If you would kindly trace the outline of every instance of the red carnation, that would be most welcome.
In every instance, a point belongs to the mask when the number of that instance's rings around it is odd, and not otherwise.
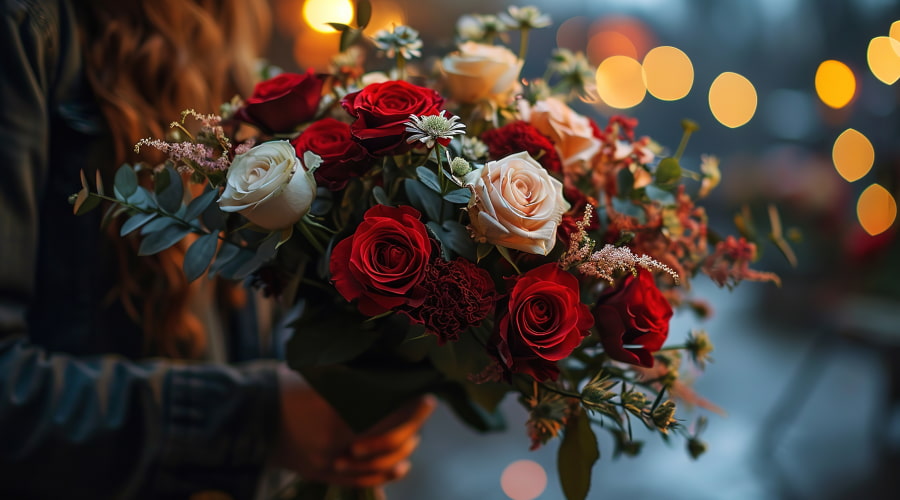
[[[310,151],[320,156],[323,162],[314,173],[317,184],[335,192],[344,188],[350,178],[357,177],[366,172],[370,166],[367,151],[352,139],[349,125],[333,118],[327,117],[313,123],[302,132],[298,137],[291,141],[300,159],[305,151]]]
[[[498,309],[497,331],[492,341],[492,347],[499,362],[511,372],[528,374],[538,380],[556,379],[560,372],[556,362],[569,356],[587,334],[594,322],[588,307],[580,301],[579,281],[573,275],[560,269],[556,263],[549,263],[511,279],[511,292]]]
[[[482,134],[481,139],[488,147],[492,158],[502,158],[515,153],[526,151],[550,172],[559,173],[563,171],[559,155],[550,139],[539,132],[537,128],[524,121],[514,121],[499,128],[486,131]]]
[[[297,126],[310,121],[315,117],[321,97],[325,76],[316,74],[311,68],[304,74],[282,73],[268,80],[262,81],[255,86],[253,93],[246,101],[244,105],[236,111],[235,118],[257,126],[267,133],[286,133],[294,131]]]
[[[427,330],[437,335],[439,344],[458,340],[459,334],[472,326],[478,325],[493,309],[496,297],[494,283],[489,273],[466,259],[458,258],[449,262],[436,258],[426,267],[425,276],[421,283],[427,294],[422,305],[406,313],[413,322],[426,325]]]
[[[342,107],[356,120],[350,125],[351,132],[358,142],[373,155],[399,154],[409,151],[412,146],[405,141],[408,135],[405,128],[410,115],[422,116],[440,114],[445,99],[432,89],[421,87],[402,81],[388,81],[386,82],[369,84],[361,90],[347,95],[341,102]]]
[[[673,314],[671,306],[658,288],[651,272],[640,268],[637,277],[630,275],[617,287],[608,289],[599,297],[593,313],[602,344],[606,353],[615,360],[651,368],[655,362],[652,353],[661,348],[667,338],[670,320]]]

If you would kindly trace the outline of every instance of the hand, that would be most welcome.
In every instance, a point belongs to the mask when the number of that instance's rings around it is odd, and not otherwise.
[[[281,365],[278,370],[279,388],[281,403],[281,425],[274,455],[277,464],[300,474],[304,479],[351,487],[373,487],[401,478],[408,472],[410,465],[408,459],[417,446],[419,430],[436,405],[433,397],[420,398],[391,414],[362,435],[356,435],[329,404],[296,373],[285,365]]]

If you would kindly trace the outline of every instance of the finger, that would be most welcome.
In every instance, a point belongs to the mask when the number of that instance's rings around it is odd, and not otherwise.
[[[381,424],[365,435],[356,439],[350,448],[351,455],[356,458],[365,458],[391,452],[401,447],[418,432],[422,425],[435,408],[437,404],[435,398],[430,396],[422,399],[399,415],[394,415],[383,425],[391,425],[385,430],[380,430]]]
[[[349,475],[337,473],[330,474],[323,478],[325,482],[341,486],[358,487],[367,488],[380,486],[392,481],[400,480],[407,475],[411,467],[410,461],[405,461],[398,464],[389,470],[375,473],[356,475]]]
[[[400,447],[379,455],[370,456],[363,459],[352,459],[349,457],[342,457],[335,461],[334,470],[340,473],[352,475],[362,475],[380,472],[390,470],[410,457],[417,447],[420,441],[420,436],[412,436],[411,438],[402,443]]]

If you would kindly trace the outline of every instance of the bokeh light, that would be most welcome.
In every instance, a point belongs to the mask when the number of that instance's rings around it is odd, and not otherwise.
[[[755,113],[757,105],[757,96],[755,88],[749,80],[740,74],[729,72],[724,72],[719,75],[710,86],[709,97],[709,103],[710,109],[714,116],[719,122],[727,127],[734,128],[742,126],[751,120]]]
[[[294,40],[293,49],[294,59],[300,68],[313,68],[320,71],[327,71],[333,57],[339,53],[339,47],[340,33],[336,31],[325,33],[309,29],[306,29],[299,32]]]
[[[589,27],[586,54],[588,61],[595,65],[610,57],[617,55],[624,55],[639,60],[656,44],[653,32],[641,20],[627,16],[617,15],[603,17]]]
[[[869,44],[867,52],[867,59],[869,67],[874,76],[882,82],[890,86],[900,78],[900,41],[892,37],[884,36],[880,36],[872,39]]]
[[[309,26],[314,30],[324,33],[334,32],[335,30],[328,25],[329,22],[348,24],[353,20],[354,12],[353,4],[348,0],[306,0],[302,10],[303,16]]]
[[[644,83],[642,67],[638,61],[630,57],[619,55],[607,58],[598,66],[596,73],[597,93],[601,100],[609,106],[618,109],[630,108],[642,102],[646,94],[646,87]]]
[[[826,60],[819,65],[815,77],[815,86],[817,94],[822,102],[831,108],[840,109],[847,105],[854,97],[856,90],[856,79],[851,69],[845,63],[835,60]]]
[[[576,52],[585,52],[587,45],[587,39],[588,19],[582,16],[577,16],[568,19],[559,24],[556,35],[557,47],[564,48]]]
[[[396,2],[389,0],[378,0],[372,11],[372,17],[366,30],[366,33],[373,33],[379,30],[391,30],[394,25],[406,25],[406,16],[403,7]]]
[[[835,168],[842,177],[849,182],[853,182],[865,176],[870,170],[874,162],[874,148],[866,136],[854,129],[850,128],[841,133],[835,141],[832,152],[832,157]]]
[[[867,233],[873,236],[881,233],[889,229],[896,219],[897,211],[897,205],[895,199],[888,190],[878,184],[871,184],[860,196],[857,203],[857,216],[860,224]]]
[[[691,90],[694,79],[694,71],[692,63],[688,56],[678,48],[670,46],[660,46],[649,51],[642,62],[644,81],[648,92],[658,99],[668,101],[678,100],[686,96]]]
[[[512,463],[505,468],[501,476],[501,486],[505,494],[512,500],[533,500],[539,497],[544,491],[547,485],[547,474],[543,467],[539,464],[531,460],[519,460]]]
[[[889,36],[895,40],[900,41],[900,20],[893,22],[890,29]]]

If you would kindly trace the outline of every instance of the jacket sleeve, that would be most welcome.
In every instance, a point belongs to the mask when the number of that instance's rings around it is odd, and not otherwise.
[[[185,498],[197,490],[221,490],[237,498],[251,498],[271,440],[278,407],[275,367],[266,362],[236,367],[201,364],[178,364],[161,360],[138,363],[114,355],[87,358],[49,352],[29,341],[27,311],[34,294],[40,199],[48,170],[49,112],[52,89],[61,65],[66,64],[60,52],[73,49],[74,37],[62,39],[59,27],[67,2],[0,0],[0,135],[5,139],[0,147],[0,498]]]

